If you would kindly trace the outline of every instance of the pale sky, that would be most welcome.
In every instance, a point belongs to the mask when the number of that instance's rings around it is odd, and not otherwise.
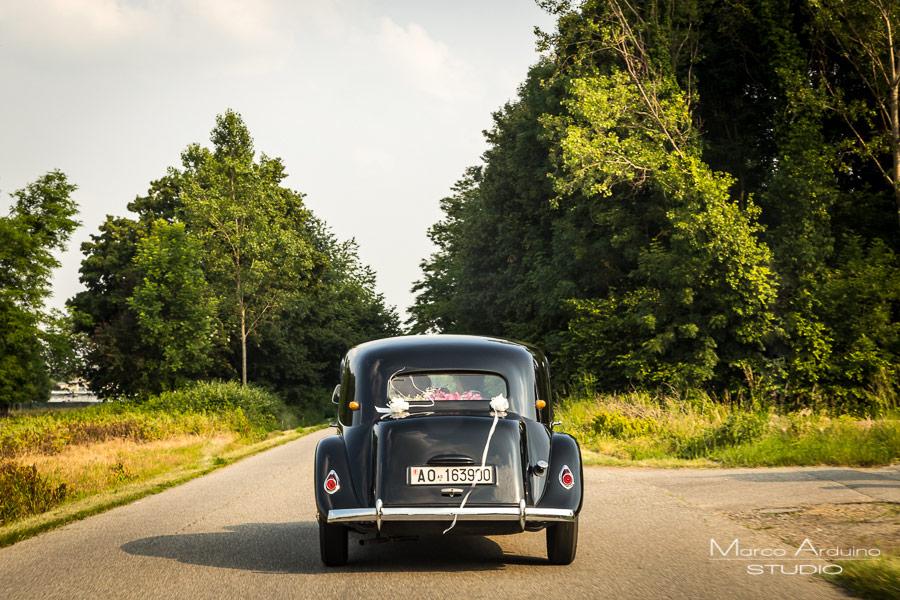
[[[403,315],[414,299],[409,287],[421,276],[419,262],[433,251],[425,232],[441,215],[438,204],[467,166],[478,164],[486,146],[481,131],[491,126],[491,113],[513,98],[530,65],[537,61],[533,26],[552,31],[555,21],[529,0],[378,1],[363,0],[0,0],[0,215],[10,204],[8,194],[56,167],[80,188],[74,195],[83,225],[75,234],[54,278],[54,296],[49,305],[58,307],[79,290],[80,243],[96,232],[107,214],[130,217],[125,205],[173,166],[180,166],[180,152],[190,143],[208,144],[215,117],[231,107],[242,115],[253,136],[256,150],[282,158],[290,175],[285,185],[306,194],[306,204],[343,239],[355,237],[363,260],[378,272],[378,289]]]

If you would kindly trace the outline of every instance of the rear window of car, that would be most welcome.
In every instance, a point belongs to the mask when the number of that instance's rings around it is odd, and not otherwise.
[[[437,405],[441,402],[452,401],[489,401],[494,397],[500,395],[508,398],[507,382],[499,375],[492,374],[461,372],[457,373],[407,373],[394,375],[388,383],[388,399],[399,398],[405,400],[413,407],[418,404]]]

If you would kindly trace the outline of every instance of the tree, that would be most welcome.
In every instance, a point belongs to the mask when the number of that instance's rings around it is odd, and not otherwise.
[[[139,241],[134,261],[140,281],[127,301],[130,309],[135,313],[142,343],[155,350],[154,355],[148,357],[142,374],[146,382],[143,389],[156,392],[177,387],[204,375],[211,362],[211,353],[217,331],[216,306],[200,265],[201,250],[198,242],[189,236],[183,223],[170,224],[161,219],[154,223],[149,235]]]
[[[211,150],[194,144],[186,149],[182,169],[173,169],[127,206],[134,218],[110,217],[82,248],[85,254],[80,273],[86,289],[70,300],[78,330],[89,336],[84,369],[93,389],[103,396],[138,396],[176,385],[187,378],[245,378],[269,387],[293,403],[315,405],[341,356],[350,345],[399,331],[396,314],[374,290],[374,274],[360,263],[354,242],[340,242],[303,206],[303,195],[283,187],[284,167],[278,159],[254,158],[250,136],[239,117],[230,112],[218,119]],[[215,306],[214,328],[207,319]]]
[[[91,235],[91,240],[81,244],[81,251],[85,255],[80,268],[80,280],[86,289],[68,300],[76,331],[87,336],[87,341],[82,374],[88,381],[92,390],[100,397],[135,396],[145,392],[145,360],[156,353],[143,342],[136,315],[127,304],[141,278],[134,261],[139,241],[149,233],[149,222],[107,216],[98,233]]]
[[[5,413],[11,403],[45,399],[50,390],[50,381],[46,371],[40,328],[44,299],[50,294],[49,281],[52,270],[60,265],[53,252],[64,249],[71,234],[79,223],[72,218],[78,211],[70,197],[76,186],[69,183],[62,172],[54,170],[12,194],[15,201],[9,215],[0,219],[0,343],[0,409]]]
[[[371,269],[360,263],[355,240],[339,242],[320,219],[310,216],[305,233],[317,251],[327,257],[328,267],[315,282],[291,294],[273,317],[261,325],[257,335],[251,340],[249,351],[256,358],[248,367],[249,375],[255,383],[280,391],[289,403],[315,410],[330,407],[330,393],[337,375],[338,362],[349,348],[366,341],[400,334],[399,321],[394,309],[385,305],[383,296],[374,292],[375,276]]]
[[[47,369],[47,373],[51,380],[67,382],[79,376],[84,367],[83,360],[83,355],[87,342],[86,336],[76,331],[73,315],[68,311],[53,309],[46,315],[42,338],[44,345],[44,359]]]
[[[209,277],[220,291],[220,305],[229,307],[240,345],[242,383],[247,384],[247,339],[283,305],[291,292],[313,280],[322,267],[322,260],[299,232],[308,214],[302,203],[302,195],[279,185],[286,175],[282,161],[262,155],[255,163],[252,139],[240,116],[228,110],[224,116],[218,116],[211,137],[214,147],[212,151],[194,144],[183,153],[182,200],[185,220],[204,245]]]
[[[868,94],[848,94],[844,86],[834,85],[832,73],[825,70],[823,80],[834,100],[833,107],[841,116],[855,138],[852,142],[857,152],[874,164],[892,189],[896,207],[896,216],[900,224],[900,8],[894,0],[810,0],[819,26],[830,34],[832,42],[837,44],[839,54],[854,69]]]

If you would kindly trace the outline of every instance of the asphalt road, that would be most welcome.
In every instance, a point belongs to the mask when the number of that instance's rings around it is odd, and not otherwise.
[[[417,541],[359,546],[352,534],[349,566],[329,569],[320,564],[314,502],[311,489],[313,453],[317,440],[332,431],[320,432],[247,459],[189,483],[0,550],[0,598],[311,598],[518,598],[551,595],[562,598],[844,598],[836,588],[814,576],[776,573],[748,574],[749,564],[776,564],[791,573],[799,561],[715,560],[710,556],[711,538],[724,547],[738,539],[740,548],[786,548],[776,538],[720,517],[703,505],[683,498],[688,488],[680,488],[681,494],[666,490],[667,484],[698,472],[586,468],[586,498],[580,521],[580,539],[577,558],[571,566],[549,566],[545,561],[544,532],[492,537],[432,537]],[[802,564],[825,565],[821,560],[803,560]],[[718,484],[728,488],[728,478],[718,478]]]

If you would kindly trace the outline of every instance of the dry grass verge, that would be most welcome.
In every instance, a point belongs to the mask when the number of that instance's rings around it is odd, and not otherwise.
[[[218,434],[210,437],[182,436],[142,444],[127,440],[111,441],[85,446],[73,447],[57,454],[23,456],[14,460],[35,469],[51,482],[66,480],[73,491],[56,507],[36,515],[10,522],[0,528],[0,548],[37,534],[167,489],[246,457],[296,439],[317,430],[323,426],[313,426],[286,432],[274,432],[262,441],[247,443],[226,434]]]

